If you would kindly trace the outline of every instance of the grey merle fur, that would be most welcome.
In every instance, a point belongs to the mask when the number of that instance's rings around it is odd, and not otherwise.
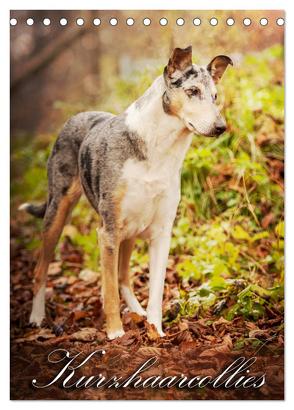
[[[113,214],[114,210],[113,197],[121,172],[122,166],[128,158],[135,158],[140,161],[144,161],[147,157],[147,149],[145,143],[138,135],[127,128],[125,121],[125,114],[116,116],[112,114],[103,112],[84,112],[72,117],[64,126],[55,143],[47,164],[49,192],[47,202],[39,206],[33,205],[28,206],[27,211],[37,217],[44,217],[44,223],[45,229],[49,227],[56,213],[59,202],[69,189],[75,178],[80,177],[83,189],[90,203],[101,216],[107,230],[113,230],[115,221]]]
[[[167,72],[167,68],[165,68],[164,73],[164,77],[167,84],[170,88],[177,88],[184,87],[186,81],[195,78],[200,82],[202,82],[206,87],[208,83],[208,82],[211,77],[209,72],[205,69],[202,67],[197,67],[197,66],[193,64],[184,71],[179,74],[179,71],[178,71],[170,77],[168,76]]]

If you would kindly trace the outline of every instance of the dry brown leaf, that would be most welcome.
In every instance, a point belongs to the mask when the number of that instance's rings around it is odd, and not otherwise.
[[[62,271],[62,262],[60,261],[56,261],[58,262],[53,262],[49,264],[48,273],[49,276],[55,276],[61,273]]]
[[[139,324],[143,322],[144,322],[145,319],[144,316],[142,316],[134,312],[130,312],[129,314],[131,319],[135,324]]]
[[[188,323],[184,321],[180,321],[178,325],[179,329],[181,332],[187,330],[189,327]]]
[[[101,343],[105,341],[106,339],[106,333],[105,333],[101,331],[97,331],[96,335],[96,339],[98,343]]]
[[[99,276],[98,273],[93,271],[89,269],[83,269],[79,274],[79,278],[84,281],[89,283],[93,283],[97,282]]]
[[[232,340],[230,335],[228,334],[224,336],[223,341],[221,344],[218,344],[213,347],[203,351],[199,356],[199,357],[204,356],[214,356],[218,353],[228,353],[232,350],[233,346]]]
[[[88,328],[84,328],[79,331],[76,332],[71,335],[71,340],[80,341],[93,341],[96,339],[97,331],[95,328],[90,328],[86,327]]]
[[[154,324],[150,324],[147,322],[145,322],[146,329],[147,331],[147,335],[149,340],[153,341],[157,340],[160,336]]]
[[[133,330],[129,330],[131,331],[127,331],[120,339],[120,344],[124,346],[128,346],[134,343],[138,338],[140,336],[138,332]]]
[[[268,228],[269,225],[274,221],[275,217],[275,215],[271,212],[268,213],[268,214],[264,216],[261,222],[261,226],[265,229]]]
[[[76,310],[78,311],[74,311],[74,320],[78,321],[79,320],[85,318],[89,316],[89,312],[84,311],[80,310]]]
[[[248,330],[252,329],[250,330],[254,330],[258,329],[257,325],[256,324],[252,322],[247,321],[246,320],[245,325]]]
[[[79,279],[75,276],[72,275],[68,277],[68,285],[71,285],[75,283],[75,282]]]
[[[271,337],[269,330],[254,329],[249,332],[249,336],[250,338],[263,339],[270,339]]]
[[[137,352],[137,354],[144,358],[147,357],[160,356],[163,350],[163,349],[155,347],[148,346],[146,347],[141,347]]]
[[[76,226],[69,224],[68,224],[64,226],[63,231],[63,235],[69,237],[70,239],[74,239],[74,237],[78,234],[78,230]]]
[[[34,330],[36,331],[31,332],[23,337],[15,340],[16,343],[20,343],[32,341],[38,341],[45,340],[56,337],[55,334],[49,329],[42,328],[38,329]]]
[[[220,317],[217,321],[213,322],[212,326],[215,331],[218,326],[227,326],[231,324],[231,322],[227,320],[222,317]]]

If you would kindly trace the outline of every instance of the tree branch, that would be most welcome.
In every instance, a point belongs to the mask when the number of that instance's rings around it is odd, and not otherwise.
[[[51,62],[70,44],[79,37],[86,33],[87,27],[82,27],[72,28],[63,32],[55,39],[43,48],[37,55],[33,56],[27,61],[23,64],[19,64],[19,68],[12,74],[11,87],[11,92],[13,92],[31,75],[36,73],[42,69]]]

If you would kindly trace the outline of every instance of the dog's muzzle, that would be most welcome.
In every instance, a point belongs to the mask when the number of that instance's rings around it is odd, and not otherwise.
[[[213,134],[217,136],[219,136],[226,131],[226,124],[224,120],[222,119],[221,119],[217,121],[216,122],[214,126]]]

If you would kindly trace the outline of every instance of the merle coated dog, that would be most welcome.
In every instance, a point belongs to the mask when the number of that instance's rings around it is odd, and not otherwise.
[[[124,335],[120,314],[120,300],[119,289],[130,310],[147,317],[148,322],[154,324],[158,332],[162,337],[162,303],[165,275],[173,224],[180,199],[180,177],[183,160],[191,142],[193,134],[207,136],[218,136],[226,130],[226,124],[216,103],[217,95],[216,85],[231,62],[229,57],[222,55],[216,57],[205,67],[192,64],[192,46],[183,49],[175,48],[164,71],[144,94],[119,115],[103,112],[82,112],[69,119],[58,136],[48,162],[48,200],[42,205],[24,204],[20,207],[35,216],[44,218],[43,242],[34,274],[34,296],[30,322],[40,325],[45,315],[45,289],[48,266],[54,255],[54,250],[70,212],[84,192],[90,203],[100,216],[100,226],[97,230],[100,246],[102,289],[103,304],[106,317],[106,329],[109,340]],[[134,294],[129,273],[129,261],[136,237],[146,238],[149,242],[150,272],[150,291],[147,312],[140,305]]]

